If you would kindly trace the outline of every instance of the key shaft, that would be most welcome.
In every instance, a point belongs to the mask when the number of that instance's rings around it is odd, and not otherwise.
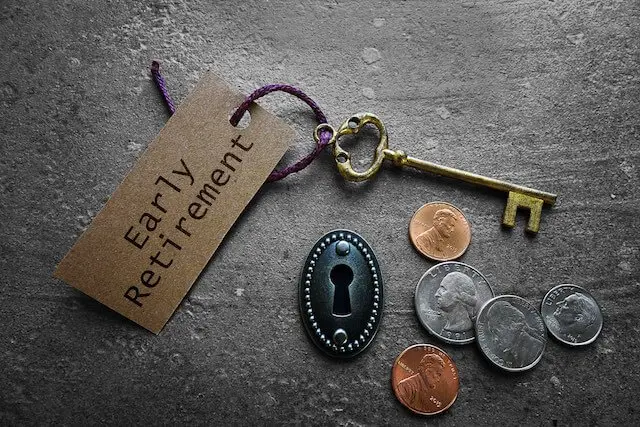
[[[509,193],[512,192],[526,195],[536,199],[539,199],[550,205],[554,204],[557,198],[557,195],[527,187],[457,169],[445,166],[408,156],[401,150],[384,149],[383,152],[385,158],[392,161],[397,166],[406,166],[420,170],[447,177],[461,180],[466,182],[491,188]]]

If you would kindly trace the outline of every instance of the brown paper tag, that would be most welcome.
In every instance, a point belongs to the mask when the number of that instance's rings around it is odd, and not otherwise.
[[[294,135],[293,129],[257,105],[250,107],[251,122],[245,130],[229,125],[228,115],[245,98],[212,74],[208,74],[180,106],[138,161],[88,228],[57,267],[54,275],[156,334],[161,330],[220,244],[226,234],[286,151]]]

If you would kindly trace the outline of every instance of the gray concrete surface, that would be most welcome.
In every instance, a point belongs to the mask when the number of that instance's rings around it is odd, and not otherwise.
[[[639,425],[639,300],[639,77],[640,3],[620,0],[289,2],[123,1],[4,1],[0,2],[0,200],[0,324],[0,424],[154,424],[517,425]],[[389,126],[391,144],[424,158],[559,193],[558,206],[544,212],[540,236],[526,238],[523,217],[514,231],[500,229],[503,195],[387,166],[373,181],[360,185],[344,183],[327,153],[302,173],[262,188],[160,336],[155,336],[52,277],[53,269],[168,118],[147,70],[152,59],[160,59],[171,90],[179,104],[205,70],[212,70],[246,93],[264,83],[281,82],[296,84],[317,100],[336,126],[355,111],[372,111]],[[474,345],[459,348],[440,344],[456,361],[462,381],[458,400],[447,413],[430,419],[413,416],[395,400],[389,381],[391,362],[405,347],[415,343],[438,343],[421,328],[413,311],[413,287],[431,264],[416,253],[407,240],[408,219],[422,203],[442,199],[461,207],[472,225],[472,244],[461,260],[483,271],[498,293],[516,293],[536,304],[555,283],[575,283],[590,289],[603,307],[605,326],[598,341],[585,349],[568,349],[551,340],[540,364],[530,372],[509,376],[491,369]],[[305,335],[296,306],[299,271],[310,247],[323,232],[341,226],[360,232],[376,250],[386,282],[384,316],[376,342],[359,359],[344,364],[322,357]],[[313,117],[302,103],[278,93],[260,103],[296,127],[299,137],[284,161],[289,162],[310,149]],[[373,136],[352,149],[365,158],[375,143]]]

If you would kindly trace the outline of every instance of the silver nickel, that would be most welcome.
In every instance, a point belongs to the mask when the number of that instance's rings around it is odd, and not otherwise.
[[[541,316],[534,306],[521,297],[510,295],[502,295],[489,300],[479,311],[476,322],[476,333],[480,349],[487,359],[501,369],[514,372],[527,370],[532,368],[541,360],[547,341],[545,325]]]
[[[458,262],[443,262],[432,267],[422,276],[417,285],[415,292],[415,307],[417,315],[422,325],[434,336],[447,343],[460,345],[470,343],[475,340],[475,334],[474,323],[479,310],[485,302],[493,298],[494,294],[492,289],[483,275],[476,269],[466,264]]]
[[[602,330],[603,320],[599,305],[590,293],[582,287],[571,284],[562,284],[551,289],[544,297],[541,307],[541,313],[544,321],[551,335],[561,342],[571,346],[581,346],[593,343]]]

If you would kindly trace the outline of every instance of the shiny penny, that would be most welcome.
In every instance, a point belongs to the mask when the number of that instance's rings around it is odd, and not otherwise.
[[[413,216],[409,226],[409,236],[412,243],[417,250],[426,257],[438,261],[447,261],[457,259],[466,251],[471,239],[470,226],[463,214],[457,207],[445,202],[434,202],[423,205]]]
[[[552,288],[543,299],[541,307],[541,313],[544,321],[551,335],[563,343],[572,346],[580,346],[592,343],[600,333],[603,325],[603,318],[598,304],[588,291],[578,285],[564,284]]]
[[[476,323],[476,337],[481,351],[488,360],[498,367],[507,371],[524,371],[532,368],[541,360],[547,341],[546,330],[543,320],[536,308],[523,298],[512,295],[501,295],[490,300],[484,304],[477,316]]]
[[[428,270],[422,277],[417,285],[414,298],[416,313],[421,323],[431,334],[445,342],[452,344],[466,344],[475,341],[475,330],[474,325],[478,311],[484,303],[493,297],[494,293],[486,279],[478,270],[464,263],[451,261],[437,264]]]
[[[446,353],[437,347],[425,344],[418,344],[405,349],[397,358],[393,365],[391,379],[392,387],[397,398],[404,406],[416,413],[424,415],[435,415],[448,409],[455,401],[458,393],[459,385],[458,371],[454,362]]]

